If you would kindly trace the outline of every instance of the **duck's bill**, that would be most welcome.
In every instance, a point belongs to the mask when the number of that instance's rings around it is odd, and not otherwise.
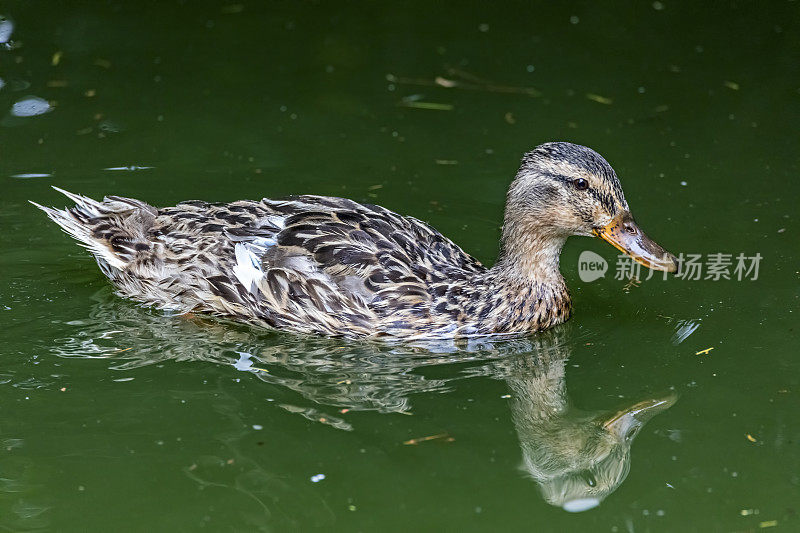
[[[642,427],[654,416],[665,411],[674,405],[678,398],[677,394],[673,393],[665,396],[646,400],[639,402],[612,415],[603,422],[603,428],[616,434],[621,438],[633,439]]]
[[[604,240],[642,265],[651,269],[669,272],[676,272],[678,268],[678,261],[676,257],[668,252],[642,232],[629,212],[622,212],[607,225],[593,230],[594,234]]]

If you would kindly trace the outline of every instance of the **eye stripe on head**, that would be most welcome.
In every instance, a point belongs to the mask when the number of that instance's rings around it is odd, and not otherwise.
[[[613,199],[612,195],[605,192],[594,189],[587,191],[607,210],[611,213],[615,213],[617,209],[616,204]]]
[[[593,197],[598,202],[611,213],[616,212],[620,204],[615,201],[614,195],[604,191],[599,190],[593,187],[589,186],[588,180],[584,178],[571,178],[566,176],[555,174],[544,174],[544,175],[569,187],[573,187],[579,190],[585,191]],[[579,180],[587,181],[585,189],[580,189],[575,183]]]

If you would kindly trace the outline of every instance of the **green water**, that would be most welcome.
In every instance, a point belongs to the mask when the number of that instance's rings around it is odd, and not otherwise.
[[[3,2],[2,14],[14,21],[13,45],[0,50],[0,317],[0,531],[275,531],[320,529],[342,531],[799,531],[800,521],[800,363],[797,358],[800,68],[799,3],[665,2],[548,4],[376,3],[48,2]],[[115,297],[91,257],[26,202],[65,205],[50,184],[95,197],[117,193],[165,206],[187,198],[220,201],[300,193],[338,195],[371,202],[426,220],[487,264],[495,257],[504,195],[522,152],[549,139],[589,144],[608,158],[620,175],[628,202],[644,230],[673,253],[762,255],[758,279],[706,281],[655,277],[638,285],[615,279],[616,252],[602,242],[572,238],[561,259],[577,309],[570,323],[544,336],[458,347],[401,347],[292,336],[218,321],[169,317]],[[667,402],[644,427],[602,457],[627,478],[617,486],[589,464],[612,414],[653,398]],[[570,514],[542,497],[549,482],[521,469],[525,457],[607,497],[596,509]],[[579,279],[578,256],[585,249],[601,254],[610,264],[606,277],[586,284]],[[50,113],[30,117],[10,116],[12,105],[30,95],[49,101]],[[535,419],[548,402],[567,402],[558,415]]]

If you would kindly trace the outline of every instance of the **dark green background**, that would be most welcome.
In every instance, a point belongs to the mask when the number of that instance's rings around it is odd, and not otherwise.
[[[0,529],[77,531],[334,529],[344,531],[735,531],[800,529],[800,364],[797,359],[800,54],[798,2],[643,2],[512,3],[456,2],[3,2],[2,14],[15,20],[15,50],[0,50],[0,191],[0,341]],[[676,405],[650,422],[633,444],[631,472],[624,484],[596,509],[576,516],[548,505],[517,468],[521,456],[502,376],[480,361],[491,353],[413,354],[339,340],[306,339],[211,321],[196,323],[165,316],[116,298],[90,257],[26,202],[65,205],[50,184],[95,197],[117,193],[164,206],[192,198],[219,201],[310,192],[372,201],[428,221],[485,263],[494,260],[504,197],[522,151],[548,140],[570,140],[598,149],[618,171],[631,208],[645,231],[674,253],[760,253],[763,257],[757,281],[649,280],[627,291],[613,276],[615,252],[601,242],[571,238],[561,264],[573,292],[576,312],[564,336],[569,395],[584,410],[610,410],[674,389],[681,397]],[[392,83],[386,77],[462,79],[451,68],[506,86],[536,88],[541,96]],[[607,278],[586,284],[577,279],[577,255],[590,248],[612,263]],[[53,112],[25,119],[7,116],[12,104],[29,94],[52,101]],[[678,346],[670,340],[683,320],[699,321],[700,327]],[[237,371],[233,364],[246,352],[270,374]],[[456,440],[403,446],[405,439],[448,432]],[[406,98],[454,106],[447,111],[398,106]],[[132,165],[155,168],[128,172],[102,169]],[[22,179],[21,173],[49,173],[51,177]],[[611,99],[610,105],[593,101],[587,93]]]

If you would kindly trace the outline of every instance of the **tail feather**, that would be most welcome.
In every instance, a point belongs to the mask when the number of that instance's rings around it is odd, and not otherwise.
[[[74,207],[59,209],[44,206],[32,201],[30,203],[42,210],[69,235],[90,251],[98,260],[123,271],[135,256],[137,251],[150,248],[150,243],[145,241],[146,222],[151,222],[157,212],[153,207],[139,201],[120,197],[110,197],[101,202],[63,190],[57,187],[52,187],[77,203]]]
[[[56,186],[50,186],[55,190],[66,196],[70,199],[75,202],[77,207],[79,207],[86,212],[96,216],[100,215],[102,204],[90,198],[72,193]]]

